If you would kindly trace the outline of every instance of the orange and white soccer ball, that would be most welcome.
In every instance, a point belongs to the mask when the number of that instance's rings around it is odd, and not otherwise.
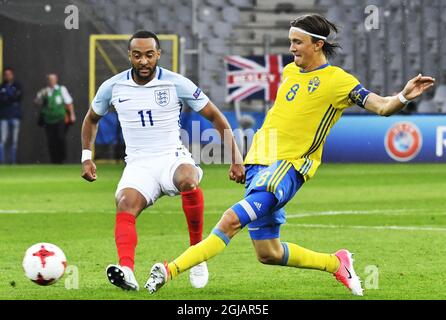
[[[39,285],[45,286],[53,284],[63,276],[66,270],[67,262],[64,252],[56,245],[49,243],[37,243],[30,247],[26,252],[22,263],[26,277]]]

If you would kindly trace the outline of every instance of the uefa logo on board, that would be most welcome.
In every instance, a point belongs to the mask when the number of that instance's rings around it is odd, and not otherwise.
[[[422,146],[422,136],[418,128],[415,124],[408,122],[399,122],[394,125],[387,131],[384,142],[387,153],[391,158],[397,161],[402,162],[406,162],[411,160],[417,156]]]

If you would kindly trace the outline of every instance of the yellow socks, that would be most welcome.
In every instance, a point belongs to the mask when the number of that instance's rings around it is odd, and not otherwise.
[[[315,252],[304,248],[299,246],[295,244],[282,242],[282,245],[284,249],[284,257],[281,265],[291,266],[300,268],[315,269],[332,273],[334,273],[338,270],[340,263],[338,258],[333,254],[327,254]]]
[[[199,243],[190,247],[182,254],[172,262],[167,265],[172,279],[181,273],[202,262],[206,261],[222,252],[229,243],[230,239],[222,232],[215,228],[209,236]],[[295,244],[282,242],[284,253],[282,265],[300,268],[315,269],[334,273],[338,270],[340,263],[337,257],[333,254],[318,253],[299,246]]]
[[[182,254],[172,262],[168,264],[168,267],[172,278],[194,266],[215,256],[223,251],[229,243],[230,239],[222,232],[215,228],[210,235],[199,243],[190,247]]]

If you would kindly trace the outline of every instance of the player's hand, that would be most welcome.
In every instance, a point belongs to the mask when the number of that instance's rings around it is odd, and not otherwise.
[[[229,178],[237,183],[245,184],[245,167],[241,164],[231,164],[229,172]]]
[[[96,180],[97,179],[96,170],[96,166],[92,160],[85,160],[82,164],[82,174],[81,176],[86,180],[90,182],[92,182]]]
[[[422,76],[422,74],[419,74],[419,75],[412,79],[408,81],[408,82],[402,92],[403,96],[408,100],[412,100],[420,96],[427,90],[435,85],[435,79],[431,77],[426,76]]]

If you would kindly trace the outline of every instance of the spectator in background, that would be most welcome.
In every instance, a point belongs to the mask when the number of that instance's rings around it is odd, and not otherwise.
[[[36,104],[41,107],[39,121],[39,125],[43,126],[46,132],[51,163],[60,164],[64,162],[66,158],[66,134],[68,127],[76,121],[76,119],[74,111],[73,100],[66,87],[58,84],[58,77],[55,73],[47,75],[47,82],[48,86],[40,90],[37,94],[35,101]]]
[[[12,135],[9,157],[9,161],[11,164],[15,164],[17,160],[16,156],[17,152],[18,140],[20,127],[21,109],[20,104],[22,97],[22,90],[21,86],[14,78],[14,72],[12,68],[6,68],[3,73],[3,81],[0,87],[0,163],[5,163],[7,157],[6,146],[10,132]]]

